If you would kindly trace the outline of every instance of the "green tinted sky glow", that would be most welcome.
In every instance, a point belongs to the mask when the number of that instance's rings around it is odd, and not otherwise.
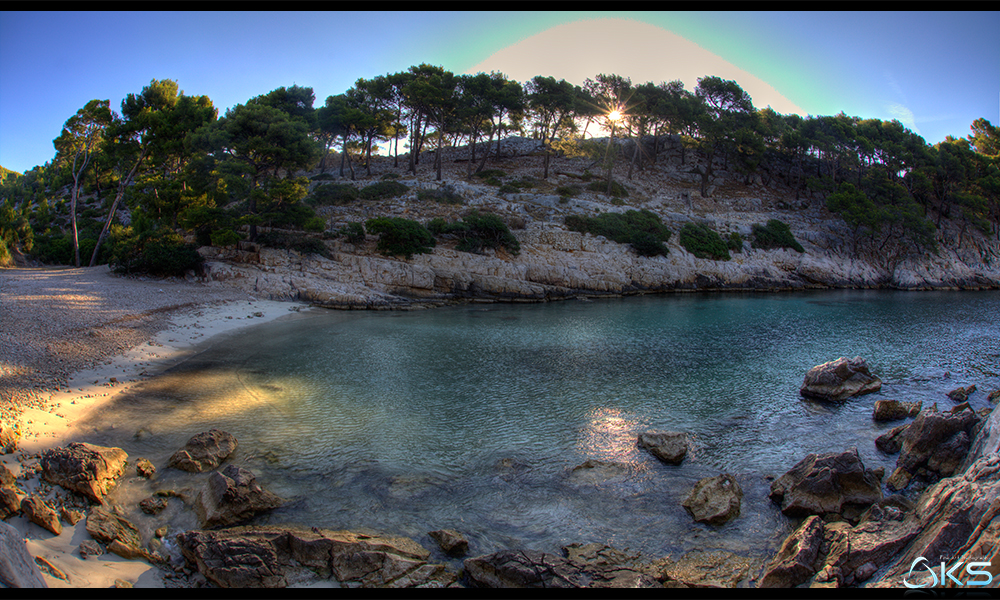
[[[401,71],[425,61],[462,74],[493,60],[496,68],[521,81],[539,73],[573,80],[611,72],[631,77],[634,83],[683,80],[692,91],[698,76],[717,75],[734,79],[750,93],[756,106],[795,107],[810,115],[846,114],[863,118],[898,119],[930,142],[968,135],[971,122],[980,116],[1000,124],[1000,13],[995,12],[480,12],[0,12],[0,165],[21,172],[53,158],[53,141],[64,122],[91,99],[109,99],[116,109],[127,93],[137,93],[153,79],[175,79],[187,95],[208,95],[220,111],[281,86],[297,85],[313,87],[319,107],[328,96],[343,93],[359,78]]]

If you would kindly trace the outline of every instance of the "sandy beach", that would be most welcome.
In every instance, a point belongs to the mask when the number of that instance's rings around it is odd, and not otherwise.
[[[17,452],[0,455],[0,460],[18,479],[18,485],[26,495],[38,490],[37,461],[45,450],[74,441],[75,425],[81,418],[142,381],[194,354],[195,348],[216,335],[292,315],[309,306],[303,303],[262,300],[227,287],[177,279],[133,278],[117,277],[106,266],[91,268],[29,268],[0,270],[0,417],[7,427],[20,426],[21,435]],[[63,532],[57,536],[19,516],[6,520],[22,534],[49,587],[112,587],[118,585],[141,587],[164,587],[161,571],[144,561],[126,560],[110,553],[86,559],[77,551],[81,542],[89,538],[84,519],[72,526],[63,521]],[[55,493],[69,494],[56,486]]]

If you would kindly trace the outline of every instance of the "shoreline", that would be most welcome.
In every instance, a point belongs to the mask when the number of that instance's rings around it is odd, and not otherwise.
[[[167,326],[140,344],[99,366],[74,372],[68,377],[68,385],[41,390],[36,405],[23,407],[19,419],[21,435],[15,453],[0,455],[0,461],[17,477],[36,468],[42,451],[70,443],[80,432],[77,426],[91,413],[108,404],[121,394],[193,356],[213,340],[249,327],[290,317],[309,307],[307,303],[270,300],[234,300],[222,304],[190,306],[167,312]],[[30,554],[50,564],[55,569],[41,568],[43,578],[50,588],[115,587],[117,582],[127,582],[137,587],[164,587],[161,571],[145,560],[129,560],[107,553],[97,558],[85,559],[76,551],[80,542],[88,537],[85,518],[74,525],[64,523],[62,533],[56,536],[20,516],[5,521],[18,531],[25,540]],[[36,476],[16,482],[29,495],[38,490],[40,482]]]

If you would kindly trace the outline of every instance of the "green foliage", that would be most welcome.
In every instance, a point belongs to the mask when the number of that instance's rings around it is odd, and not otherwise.
[[[147,274],[159,276],[183,276],[187,271],[200,269],[203,260],[194,245],[184,243],[183,239],[176,232],[164,227],[144,231],[138,227],[118,228],[111,233],[113,249],[110,263],[114,271],[121,274]]]
[[[356,201],[360,196],[358,188],[348,184],[325,184],[317,187],[307,201],[311,204],[320,206],[331,205],[344,205]]]
[[[464,198],[458,194],[452,185],[446,184],[440,188],[434,189],[422,189],[417,192],[417,199],[423,201],[434,201],[446,204],[464,204]]]
[[[358,244],[365,242],[366,234],[363,224],[359,222],[350,222],[341,228],[338,232],[339,235],[344,237],[349,243]]]
[[[243,239],[243,237],[232,229],[221,229],[210,232],[210,241],[212,246],[221,247],[230,246],[234,245]]]
[[[409,192],[409,187],[401,183],[394,181],[381,181],[381,182],[370,185],[360,190],[359,195],[362,199],[369,200],[376,200],[397,197]]]
[[[380,180],[392,180],[399,179],[399,174],[395,173],[386,173],[381,176]]]
[[[500,186],[497,193],[502,194],[519,193],[521,190],[514,185],[509,183],[505,183]]]
[[[605,213],[597,217],[588,217],[580,215],[570,215],[566,217],[565,224],[570,230],[603,236],[619,243],[629,243],[637,253],[643,256],[666,255],[669,251],[663,243],[669,241],[672,231],[665,226],[657,215],[647,210],[630,210],[623,213]]]
[[[330,254],[328,249],[321,239],[304,234],[288,232],[267,231],[258,235],[256,242],[264,246],[275,248],[295,251],[301,254],[317,254],[329,258]]]
[[[597,192],[603,194],[607,194],[614,198],[625,198],[629,196],[629,193],[625,186],[615,181],[611,181],[610,194],[608,191],[608,185],[607,181],[592,181],[587,187],[588,190]]]
[[[421,224],[412,220],[395,217],[378,217],[369,220],[364,224],[367,232],[380,235],[376,249],[385,255],[403,256],[409,260],[415,254],[429,253],[436,244],[434,236]]]
[[[491,179],[499,181],[502,178],[506,176],[506,174],[504,171],[497,169],[487,169],[473,174],[477,177],[486,181],[489,183]]]
[[[715,260],[727,260],[731,258],[726,244],[716,231],[704,224],[698,223],[687,223],[681,228],[679,240],[681,245],[689,252],[699,258],[707,258]]]
[[[751,247],[762,249],[789,248],[794,250],[800,253],[804,252],[804,248],[795,239],[788,225],[781,221],[776,219],[771,219],[764,225],[754,224],[752,229],[754,239]]]
[[[315,175],[310,178],[311,181],[326,181],[333,180],[337,177],[328,173],[322,173]]]
[[[564,185],[556,188],[556,193],[564,198],[568,198],[578,196],[582,190],[580,186],[576,185]]]
[[[729,250],[733,252],[742,252],[744,240],[739,232],[731,232],[726,243]]]
[[[447,223],[441,218],[432,219],[428,224],[428,230],[435,235],[452,235],[460,239],[455,248],[460,251],[480,254],[485,249],[491,249],[504,248],[513,255],[519,254],[520,250],[519,242],[499,216],[491,213],[481,213],[477,210],[473,210],[469,215],[465,216],[463,220],[453,223]]]

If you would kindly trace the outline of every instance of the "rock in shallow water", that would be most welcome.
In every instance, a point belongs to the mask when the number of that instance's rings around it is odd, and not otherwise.
[[[782,476],[772,483],[770,497],[772,501],[780,503],[783,515],[794,517],[840,513],[847,505],[868,506],[882,498],[881,479],[876,471],[865,468],[855,447],[841,453],[810,454]]]
[[[742,490],[735,478],[728,473],[700,480],[682,502],[682,506],[686,509],[695,521],[712,525],[721,525],[739,516],[743,494]]]
[[[841,402],[851,397],[878,391],[881,387],[881,380],[871,374],[864,359],[860,357],[850,359],[842,358],[816,366],[809,370],[800,389],[801,395],[808,398],[834,402]]]
[[[168,462],[168,466],[191,472],[201,472],[213,469],[219,466],[237,447],[236,438],[227,432],[213,428],[207,432],[196,435],[189,440],[185,446],[173,454]]]
[[[651,431],[639,434],[637,443],[641,448],[645,449],[658,459],[668,464],[680,464],[686,456],[689,444],[687,434],[680,432]]]

